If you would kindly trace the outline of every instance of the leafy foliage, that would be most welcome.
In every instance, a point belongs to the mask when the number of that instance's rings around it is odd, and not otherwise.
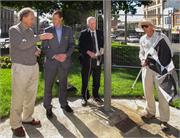
[[[125,13],[129,13],[129,12],[133,14],[135,14],[137,10],[136,7],[141,7],[143,5],[145,6],[151,4],[152,2],[152,0],[119,0],[121,1],[117,0],[112,0],[112,11],[114,14],[118,14],[119,12],[119,10],[121,10],[125,12]]]
[[[37,10],[40,14],[47,13],[51,13],[56,9],[61,9],[64,15],[64,20],[66,24],[71,25],[76,24],[80,24],[85,23],[85,18],[90,15],[94,15],[96,13],[93,11],[97,10],[102,12],[103,10],[103,2],[102,0],[98,1],[64,1],[58,0],[44,1],[40,1],[36,0],[38,1],[2,1],[1,4],[2,6],[6,6],[16,8],[14,9],[19,10],[24,7],[32,7],[32,8]],[[125,13],[131,12],[133,14],[137,13],[136,12],[136,7],[139,6],[139,7],[142,5],[148,5],[150,4],[152,0],[112,0],[112,13],[116,15],[118,15],[119,11],[121,10],[125,11]]]

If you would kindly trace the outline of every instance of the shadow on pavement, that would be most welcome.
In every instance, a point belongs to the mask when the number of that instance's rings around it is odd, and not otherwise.
[[[157,134],[153,134],[149,132],[148,131],[141,128],[138,124],[128,117],[128,115],[121,110],[117,108],[113,107],[112,107],[115,111],[120,112],[118,113],[122,116],[126,116],[127,117],[121,120],[121,121],[116,124],[115,125],[116,128],[120,130],[120,134],[121,132],[123,136],[126,137],[153,137],[151,138],[156,137],[156,138],[159,137],[159,138],[163,136],[161,136]]]
[[[65,116],[71,120],[71,121],[79,131],[82,135],[83,137],[96,138],[98,137],[83,123],[78,117],[77,117],[72,113],[68,113],[64,111],[64,114],[67,115]]]
[[[170,136],[179,137],[180,137],[180,130],[178,130],[178,129],[174,127],[169,124],[168,123],[169,129],[168,131],[162,131],[166,134]],[[155,118],[156,119],[146,120],[148,119],[143,119],[144,122],[148,124],[154,123],[159,124],[160,124],[161,121],[159,119]]]
[[[23,125],[25,130],[27,134],[30,138],[33,137],[44,138],[44,137],[41,133],[37,128],[37,127],[30,125]]]
[[[70,138],[76,138],[76,136],[72,133],[62,124],[58,121],[56,116],[54,114],[52,119],[49,119],[49,120],[54,126],[54,128],[55,126],[61,136],[63,137]]]

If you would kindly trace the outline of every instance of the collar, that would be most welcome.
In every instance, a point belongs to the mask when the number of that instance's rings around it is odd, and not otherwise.
[[[95,31],[93,31],[88,28],[88,30],[91,34],[92,32],[96,33],[96,29]]]
[[[62,25],[60,26],[56,27],[58,26],[54,26],[55,29],[60,30],[62,29]]]
[[[25,31],[30,29],[31,28],[26,28],[21,21],[19,24],[22,30]]]
[[[147,35],[146,33],[146,38],[149,39],[154,38],[152,37],[156,37],[157,33],[155,30],[151,37],[147,36]]]

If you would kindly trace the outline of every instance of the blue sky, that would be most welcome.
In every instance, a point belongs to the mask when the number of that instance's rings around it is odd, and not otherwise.
[[[180,9],[180,0],[167,0],[167,2],[168,6],[173,7],[177,9]]]

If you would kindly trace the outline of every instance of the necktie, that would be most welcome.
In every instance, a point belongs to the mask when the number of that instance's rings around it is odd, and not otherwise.
[[[96,44],[95,39],[94,32],[92,32],[92,42],[93,48],[93,52],[96,52]]]

